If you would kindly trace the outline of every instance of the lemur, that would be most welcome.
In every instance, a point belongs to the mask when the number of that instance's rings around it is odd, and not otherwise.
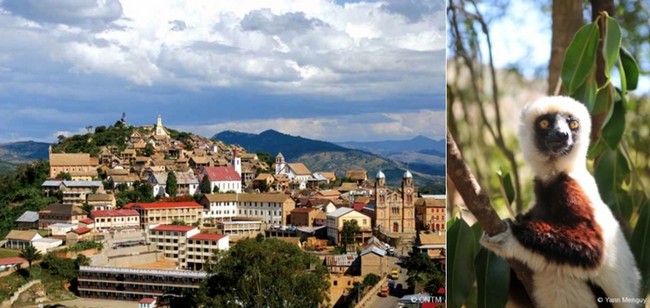
[[[518,296],[512,290],[522,283],[512,274],[511,289],[508,306],[521,307],[531,307],[533,302],[539,307],[635,307],[634,303],[627,302],[624,298],[639,298],[641,277],[634,258],[618,223],[608,206],[602,201],[595,180],[587,169],[587,152],[590,140],[591,124],[590,114],[585,106],[571,98],[557,96],[543,98],[529,104],[522,109],[519,136],[525,160],[535,173],[534,186],[535,202],[533,207],[514,221],[506,220],[507,230],[493,236],[483,235],[480,241],[482,245],[502,257],[516,259],[527,265],[532,271],[533,293],[530,298]]]

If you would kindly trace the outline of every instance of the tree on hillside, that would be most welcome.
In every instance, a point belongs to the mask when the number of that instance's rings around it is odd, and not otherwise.
[[[41,259],[42,255],[40,251],[39,251],[31,244],[28,245],[23,247],[20,252],[19,256],[24,259],[27,260],[30,267],[34,261]]]
[[[344,253],[347,252],[347,246],[355,241],[354,240],[359,233],[360,232],[360,228],[356,220],[349,220],[345,221],[341,232],[341,242],[342,248]]]
[[[266,152],[257,152],[256,155],[258,156],[258,160],[265,163],[270,167],[271,166],[275,163],[275,157],[274,157],[270,154]]]
[[[328,295],[329,283],[327,270],[319,259],[304,252],[296,245],[275,239],[259,238],[241,240],[229,250],[216,254],[206,268],[209,276],[201,285],[199,293],[199,304],[203,306],[218,307],[233,306],[233,302],[242,307],[316,307],[329,300]]]
[[[204,176],[203,180],[201,181],[200,188],[200,192],[204,194],[210,194],[212,191],[211,182],[207,176]]]
[[[144,156],[148,156],[148,157],[154,154],[155,153],[155,149],[153,145],[151,143],[147,143],[145,146],[144,153],[143,151]]]
[[[184,220],[175,218],[175,220],[174,218],[170,224],[173,225],[178,225],[182,226],[186,225],[186,222]]]
[[[71,181],[72,179],[72,177],[70,173],[66,172],[60,172],[56,177],[57,179]]]
[[[168,173],[165,190],[167,194],[174,199],[175,199],[177,192],[177,179],[174,171],[169,171]]]
[[[417,293],[418,292],[423,290],[430,294],[435,294],[439,288],[444,286],[445,278],[443,267],[439,265],[431,258],[427,254],[421,253],[416,253],[410,252],[408,258],[403,259],[402,267],[407,268],[407,282],[410,287],[414,287]]]
[[[89,202],[85,201],[84,202],[81,207],[81,208],[85,213],[90,214],[93,209],[93,206],[87,203]]]

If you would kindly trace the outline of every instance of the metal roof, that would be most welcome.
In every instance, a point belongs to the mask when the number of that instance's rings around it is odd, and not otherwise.
[[[79,271],[90,272],[113,273],[149,275],[172,276],[180,277],[201,278],[205,278],[209,275],[205,272],[181,270],[161,270],[139,269],[112,267],[88,266],[80,266]]]
[[[337,218],[344,215],[354,211],[352,208],[342,207],[332,212],[327,214],[327,217],[332,217]]]
[[[39,216],[38,212],[32,211],[26,211],[15,221],[18,222],[29,223],[38,221],[39,217]]]
[[[374,253],[383,257],[384,256],[386,255],[386,251],[375,246],[371,246],[361,251],[360,256],[363,256],[370,253]]]

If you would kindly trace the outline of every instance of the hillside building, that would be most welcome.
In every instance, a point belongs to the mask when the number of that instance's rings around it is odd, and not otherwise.
[[[175,220],[181,220],[188,224],[193,224],[199,221],[202,215],[203,210],[203,206],[195,202],[192,201],[188,202],[165,202],[143,203],[131,203],[124,206],[124,209],[132,209],[137,211],[140,216],[140,223],[142,228],[146,228],[152,225],[165,224],[170,224]]]
[[[235,220],[236,217],[255,218],[259,218],[263,223],[277,225],[287,225],[291,212],[295,207],[295,202],[289,195],[277,193],[271,193],[249,194],[248,193],[236,194],[231,193],[229,194],[205,194],[200,202],[205,208],[203,215],[204,222],[222,222]]]
[[[411,172],[407,170],[403,175],[401,188],[396,191],[388,189],[386,185],[386,177],[381,170],[376,173],[376,180],[374,189],[375,201],[374,212],[375,210],[375,227],[379,232],[392,238],[413,238],[416,232],[415,215],[415,198],[416,194]]]
[[[306,188],[308,182],[312,176],[311,172],[309,170],[304,164],[300,163],[289,163],[285,162],[284,157],[281,152],[276,156],[275,169],[275,175],[286,175],[287,177],[292,183],[299,184],[299,188],[302,189]]]
[[[163,270],[143,269],[138,269],[115,267],[80,266],[78,277],[78,289],[81,297],[134,301],[138,301],[143,298],[162,297],[165,293],[181,294],[189,292],[196,292],[199,288],[201,282],[207,278],[207,273],[198,271]]]
[[[58,223],[71,224],[78,224],[80,220],[81,220],[87,217],[86,215],[80,207],[75,205],[54,203],[49,205],[45,208],[39,211],[39,217],[38,224],[40,229],[47,229],[50,225]]]
[[[342,207],[332,212],[327,214],[327,236],[336,244],[341,243],[341,234],[344,225],[346,221],[356,220],[358,227],[359,225],[360,232],[354,240],[354,242],[363,242],[372,237],[372,226],[370,217],[346,207]]]
[[[156,226],[150,229],[149,240],[160,250],[164,252],[165,257],[176,261],[181,269],[198,270],[202,269],[203,265],[219,250],[229,250],[229,239],[227,235],[201,233],[197,227],[180,225],[165,225]]]
[[[201,168],[199,177],[203,178],[201,180],[209,179],[211,186],[211,192],[221,192],[223,193],[228,192],[242,193],[242,182],[240,173],[238,173],[236,169],[231,166],[227,166],[225,167],[205,167]]]
[[[98,158],[90,157],[90,154],[86,153],[52,153],[50,145],[49,152],[49,178],[54,179],[61,173],[66,173],[70,174],[73,180],[90,181],[98,177],[97,168],[99,164]]]

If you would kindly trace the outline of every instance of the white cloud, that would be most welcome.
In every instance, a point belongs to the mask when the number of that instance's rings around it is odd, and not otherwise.
[[[331,1],[272,1],[261,7],[257,1],[220,1],[158,2],[154,5],[146,1],[124,0],[118,1],[87,1],[76,5],[63,1],[29,2],[28,9],[22,8],[14,1],[5,1],[5,10],[18,18],[8,22],[29,36],[23,39],[25,45],[42,46],[41,41],[47,41],[50,57],[69,66],[71,72],[81,74],[97,74],[121,78],[139,86],[175,85],[182,87],[205,87],[260,86],[272,93],[315,93],[349,99],[380,99],[390,95],[410,93],[413,89],[404,85],[421,85],[417,90],[430,93],[431,85],[444,67],[438,68],[426,64],[437,62],[435,50],[444,50],[444,31],[436,28],[434,18],[445,11],[421,11],[414,15],[408,9],[419,5],[408,3],[390,11],[382,2],[338,5]],[[105,27],[88,29],[84,26],[95,21],[101,22]],[[52,23],[56,26],[38,27],[40,22]],[[31,21],[37,23],[31,27],[26,25]],[[216,48],[198,48],[212,45]],[[45,8],[55,13],[48,14]]]

